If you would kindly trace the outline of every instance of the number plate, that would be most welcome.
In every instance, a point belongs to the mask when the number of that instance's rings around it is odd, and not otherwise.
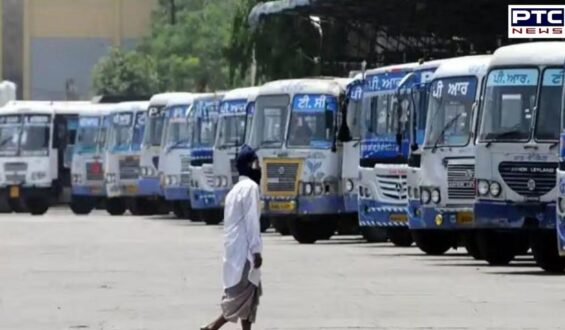
[[[458,212],[456,216],[456,222],[459,224],[469,224],[473,222],[473,213],[471,212]]]
[[[10,199],[11,198],[19,198],[20,196],[20,187],[18,186],[11,186],[9,192]]]
[[[295,207],[293,202],[270,202],[269,205],[269,209],[273,211],[290,211],[294,210]]]
[[[133,185],[129,185],[127,186],[126,187],[126,193],[131,194],[136,194],[138,190],[137,187],[138,186]]]
[[[398,222],[407,222],[408,220],[408,218],[406,214],[391,214],[389,218],[391,220],[389,221]]]

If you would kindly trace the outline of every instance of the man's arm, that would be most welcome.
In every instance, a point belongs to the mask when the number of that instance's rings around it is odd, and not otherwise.
[[[254,258],[254,264],[255,268],[259,268],[262,263],[261,253],[262,251],[262,240],[260,230],[260,198],[258,186],[254,186],[248,193],[243,204],[245,213],[245,221],[248,243],[249,241],[249,249]]]

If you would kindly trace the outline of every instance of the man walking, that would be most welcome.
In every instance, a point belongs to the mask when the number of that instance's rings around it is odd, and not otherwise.
[[[223,279],[224,293],[221,304],[222,314],[214,321],[200,330],[218,330],[228,322],[236,322],[240,319],[243,330],[251,329],[251,324],[255,322],[257,309],[262,292],[259,269],[262,264],[262,242],[260,234],[260,200],[259,187],[261,176],[261,170],[258,158],[254,150],[248,146],[243,146],[236,160],[237,168],[240,176],[239,181],[227,195],[224,210],[224,242]]]

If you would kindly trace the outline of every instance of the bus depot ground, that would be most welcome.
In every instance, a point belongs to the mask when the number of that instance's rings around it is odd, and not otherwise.
[[[222,227],[163,217],[111,217],[99,210],[86,217],[75,216],[67,209],[57,208],[40,217],[13,214],[0,216],[0,329],[14,330],[79,329],[148,329],[194,329],[218,315],[221,287]],[[263,295],[256,329],[554,329],[562,327],[565,285],[563,276],[548,275],[536,266],[530,256],[521,257],[506,267],[491,267],[467,257],[463,251],[452,251],[441,257],[424,256],[417,248],[397,248],[388,243],[368,244],[353,236],[340,236],[312,245],[299,245],[290,237],[283,237],[270,231],[263,235],[264,243]],[[230,324],[225,329],[239,329],[238,325]]]

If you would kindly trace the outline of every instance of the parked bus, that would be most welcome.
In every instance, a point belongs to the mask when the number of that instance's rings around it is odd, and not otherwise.
[[[320,79],[301,79],[270,82],[261,87],[256,102],[256,109],[249,141],[252,146],[257,147],[263,170],[262,189],[263,214],[271,218],[279,217],[287,221],[292,234],[299,243],[313,243],[320,239],[329,239],[336,231],[338,222],[356,223],[355,215],[345,213],[341,181],[342,146],[337,143],[338,108],[345,97],[346,86],[352,79],[328,78]]]
[[[138,196],[143,197],[145,205],[151,204],[151,208],[156,212],[162,212],[166,210],[160,179],[159,168],[161,147],[164,123],[164,109],[169,101],[179,97],[187,97],[191,95],[190,93],[163,93],[152,96],[149,102],[149,107],[147,113],[147,125],[143,137],[141,150],[142,150],[140,161],[140,172]]]
[[[104,163],[107,199],[106,204],[106,209],[110,215],[123,215],[128,208],[133,215],[146,215],[154,212],[151,205],[144,203],[145,198],[138,195],[141,147],[145,126],[145,118],[149,102],[122,102],[117,105],[111,116],[111,124],[108,133]]]
[[[106,195],[106,191],[104,183],[104,150],[107,132],[110,124],[110,111],[116,106],[112,104],[92,104],[79,115],[75,146],[73,150],[73,155],[71,171],[72,175],[72,195],[70,205],[71,210],[78,215],[85,215],[90,213],[93,209],[102,204]]]
[[[411,212],[420,212],[420,217],[410,217],[409,226],[418,247],[427,254],[440,255],[463,242],[469,254],[480,260],[480,254],[477,247],[473,229],[473,206],[475,194],[475,178],[474,174],[475,152],[475,144],[472,137],[476,127],[477,111],[481,88],[491,56],[484,56],[469,56],[451,59],[442,63],[436,71],[429,88],[429,96],[426,132],[421,159],[421,173],[417,187],[409,187],[409,195],[414,195],[422,204],[420,209]]]
[[[220,104],[219,109],[218,127],[213,152],[213,166],[214,180],[211,192],[215,197],[213,201],[210,205],[213,208],[222,209],[224,205],[226,196],[229,191],[238,180],[239,176],[235,164],[235,160],[238,150],[243,144],[250,130],[251,119],[255,111],[255,102],[259,87],[248,87],[231,90],[225,94]]]
[[[191,178],[190,171],[191,152],[190,151],[194,126],[189,125],[189,116],[191,112],[194,98],[198,94],[187,94],[182,96],[178,96],[169,101],[164,111],[165,120],[164,125],[162,147],[159,158],[160,159],[159,170],[165,198],[178,218],[184,218],[189,219],[194,215],[191,208],[189,191]]]
[[[223,97],[223,93],[217,94],[201,95],[194,99],[193,108],[194,114],[190,116],[189,125],[193,127],[192,134],[190,164],[191,185],[190,194],[191,207],[196,213],[195,217],[203,221],[207,224],[219,224],[223,219],[223,207],[218,206],[213,189],[214,184],[213,149],[216,136],[216,130],[219,114],[219,105]]]
[[[0,160],[3,176],[0,180],[1,195],[6,196],[11,209],[17,212],[28,211],[33,215],[40,215],[46,213],[50,206],[56,203],[68,202],[70,195],[70,162],[69,152],[72,148],[76,128],[75,124],[84,102],[55,103],[49,102],[24,102],[12,101],[4,107],[0,116]]]
[[[532,252],[538,265],[547,270],[563,269],[563,261],[558,255],[555,229],[557,189],[556,182],[561,113],[563,80],[563,67],[565,56],[565,42],[536,42],[501,47],[492,56],[481,100],[476,150],[476,161],[475,170],[477,195],[474,207],[475,224],[478,229],[478,243],[482,256],[491,264],[507,264],[517,255],[527,251],[530,237]]]

